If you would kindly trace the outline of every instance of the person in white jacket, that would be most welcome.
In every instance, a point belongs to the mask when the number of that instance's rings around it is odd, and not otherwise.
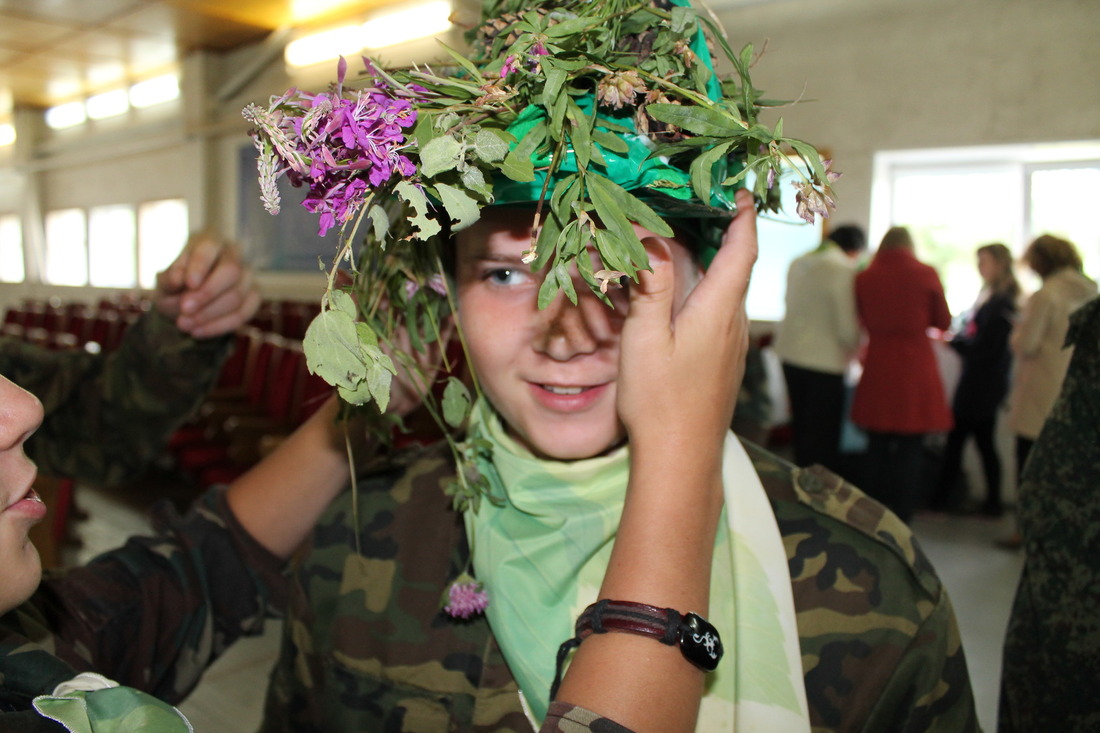
[[[818,248],[795,259],[788,270],[785,317],[779,329],[774,348],[781,360],[788,394],[792,425],[794,462],[801,466],[820,464],[839,473],[839,448],[845,401],[844,374],[860,340],[860,328],[855,305],[854,284],[858,256],[867,249],[864,231],[854,224],[836,228]]]
[[[1011,398],[1009,425],[1017,439],[1017,467],[1022,469],[1030,449],[1049,413],[1060,390],[1073,349],[1064,347],[1070,314],[1097,294],[1097,284],[1082,273],[1082,261],[1076,247],[1069,241],[1045,234],[1032,241],[1023,257],[1027,265],[1042,278],[1042,286],[1028,299],[1010,338],[1010,343],[1016,362]]]

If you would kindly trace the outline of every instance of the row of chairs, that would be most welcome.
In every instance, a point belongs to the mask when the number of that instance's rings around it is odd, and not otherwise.
[[[197,415],[173,435],[167,448],[178,469],[194,477],[203,487],[232,480],[247,470],[318,409],[331,393],[331,386],[307,369],[301,341],[249,326],[238,331],[234,349],[222,368],[217,385],[200,407]]]

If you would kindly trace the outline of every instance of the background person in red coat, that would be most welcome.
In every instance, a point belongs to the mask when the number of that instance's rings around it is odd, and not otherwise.
[[[928,332],[930,328],[947,330],[952,320],[936,270],[917,260],[909,230],[895,226],[886,233],[871,264],[855,278],[857,310],[868,340],[862,376],[855,392],[851,420],[869,434],[864,490],[908,522],[920,497],[923,469],[923,446],[925,434],[950,430],[953,423]]]

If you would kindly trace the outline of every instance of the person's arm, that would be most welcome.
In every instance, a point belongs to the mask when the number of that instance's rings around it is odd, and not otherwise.
[[[743,302],[756,252],[755,216],[751,194],[740,190],[737,201],[740,212],[727,231],[723,245],[704,277],[679,312],[673,312],[673,275],[666,242],[647,239],[653,273],[642,273],[623,329],[618,401],[631,443],[631,470],[622,520],[599,597],[704,613],[708,607],[711,558],[723,499],[721,479],[722,451],[739,384],[749,335]],[[685,660],[678,649],[635,634],[614,633],[589,636],[576,651],[556,699],[588,710],[638,731],[693,731],[704,684],[704,673]]]
[[[930,326],[946,332],[951,326],[952,317],[945,296],[942,284],[934,270],[930,266],[928,270],[930,277],[930,306],[931,310]]]
[[[838,267],[835,272],[830,294],[832,301],[832,306],[834,317],[834,325],[837,341],[845,351],[852,355],[859,345],[861,334],[859,319],[856,306],[855,285],[855,271]]]
[[[214,383],[231,345],[230,334],[249,320],[258,308],[260,295],[252,283],[250,271],[240,263],[237,253],[208,236],[193,237],[173,264],[159,276],[153,309],[128,327],[119,347],[106,355],[92,355],[82,351],[54,352],[5,342],[0,348],[0,363],[11,380],[36,394],[43,403],[45,415],[42,427],[27,444],[27,450],[44,474],[63,476],[95,484],[116,484],[139,475],[160,452],[171,433],[193,412]]]

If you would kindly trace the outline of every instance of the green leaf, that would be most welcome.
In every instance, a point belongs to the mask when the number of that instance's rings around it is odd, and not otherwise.
[[[544,32],[547,37],[552,38],[562,38],[571,36],[584,30],[594,23],[593,18],[581,16],[581,17],[574,18],[549,26]]]
[[[469,73],[472,79],[481,84],[484,80],[476,65],[474,64],[465,56],[441,41],[438,42],[456,63]]]
[[[543,67],[545,70],[546,82],[543,91],[543,104],[547,106],[552,106],[552,102],[559,94],[563,85],[567,78],[567,70],[555,65],[550,65],[545,61],[543,61]]]
[[[439,223],[433,219],[428,217],[428,200],[422,191],[408,181],[401,181],[395,185],[394,190],[400,197],[411,205],[414,210],[413,214],[410,218],[410,223],[416,228],[415,237],[424,240],[439,233],[441,227]]]
[[[552,301],[559,289],[559,284],[557,280],[557,268],[552,268],[547,273],[540,287],[537,301],[537,305],[540,310],[545,309]]]
[[[587,167],[591,158],[592,144],[590,133],[591,125],[591,118],[583,112],[577,104],[569,97],[565,95],[567,102],[566,113],[572,124],[569,129],[570,140],[579,165],[582,169]]]
[[[388,405],[393,374],[391,372],[380,365],[376,364],[369,369],[367,376],[367,382],[370,394],[376,402],[380,412],[385,412]]]
[[[303,339],[308,371],[321,377],[331,385],[353,391],[366,376],[367,368],[363,361],[353,317],[341,310],[327,309],[317,315],[308,327]]]
[[[571,276],[567,267],[564,263],[558,263],[555,267],[557,281],[573,305],[577,305],[578,299],[577,294]],[[587,253],[583,253],[579,256],[586,258],[588,257]]]
[[[455,137],[450,135],[434,138],[421,148],[420,155],[421,162],[420,171],[423,176],[430,178],[457,167],[462,158],[462,143]]]
[[[474,144],[474,152],[479,158],[487,163],[492,163],[502,160],[507,155],[512,136],[502,131],[491,128],[482,128],[475,137]]]
[[[629,146],[622,137],[600,129],[597,129],[592,132],[592,139],[608,151],[623,154],[629,153]]]
[[[328,298],[328,304],[329,308],[345,314],[354,321],[357,315],[357,308],[353,298],[346,292],[342,290],[334,290],[329,293]]]
[[[492,187],[486,180],[484,172],[479,168],[475,166],[469,166],[462,174],[461,180],[464,187],[468,190],[477,194],[487,201],[491,200],[492,196]]]
[[[709,204],[711,200],[712,172],[714,164],[725,155],[733,143],[726,143],[706,151],[695,158],[690,167],[690,171],[693,189],[697,198],[703,202]]]
[[[671,28],[674,33],[682,35],[694,30],[697,23],[697,14],[691,7],[672,7],[671,18]]]
[[[364,346],[369,347],[378,347],[378,337],[368,324],[362,321],[355,322],[356,336],[362,351]]]
[[[375,204],[370,209],[368,214],[372,228],[373,238],[378,242],[385,242],[389,229],[389,220],[387,212],[379,205]]]
[[[461,231],[474,223],[480,218],[480,208],[477,202],[461,189],[440,182],[436,188],[442,203],[453,223],[452,231]]]
[[[696,105],[692,106],[661,103],[654,103],[646,107],[648,114],[656,120],[677,126],[694,134],[722,137],[727,137],[744,129],[727,113],[717,109],[701,107]]]
[[[531,158],[532,154],[545,139],[547,130],[546,123],[542,121],[531,128],[504,159],[500,169],[509,178],[518,182],[530,182],[534,180],[534,168]]]
[[[449,377],[443,395],[443,401],[442,406],[444,419],[451,427],[460,428],[467,418],[472,404],[470,393],[464,384],[457,377]]]
[[[617,184],[607,178],[590,174],[586,177],[593,200],[602,219],[604,215],[596,201],[597,190],[605,208],[610,207],[614,210],[623,214],[630,221],[635,222],[659,236],[672,237],[674,233],[670,226],[649,206]],[[625,228],[633,235],[633,229],[628,223]]]
[[[822,183],[827,182],[827,175],[819,153],[812,145],[803,141],[795,139],[787,139],[786,141],[799,155]]]

